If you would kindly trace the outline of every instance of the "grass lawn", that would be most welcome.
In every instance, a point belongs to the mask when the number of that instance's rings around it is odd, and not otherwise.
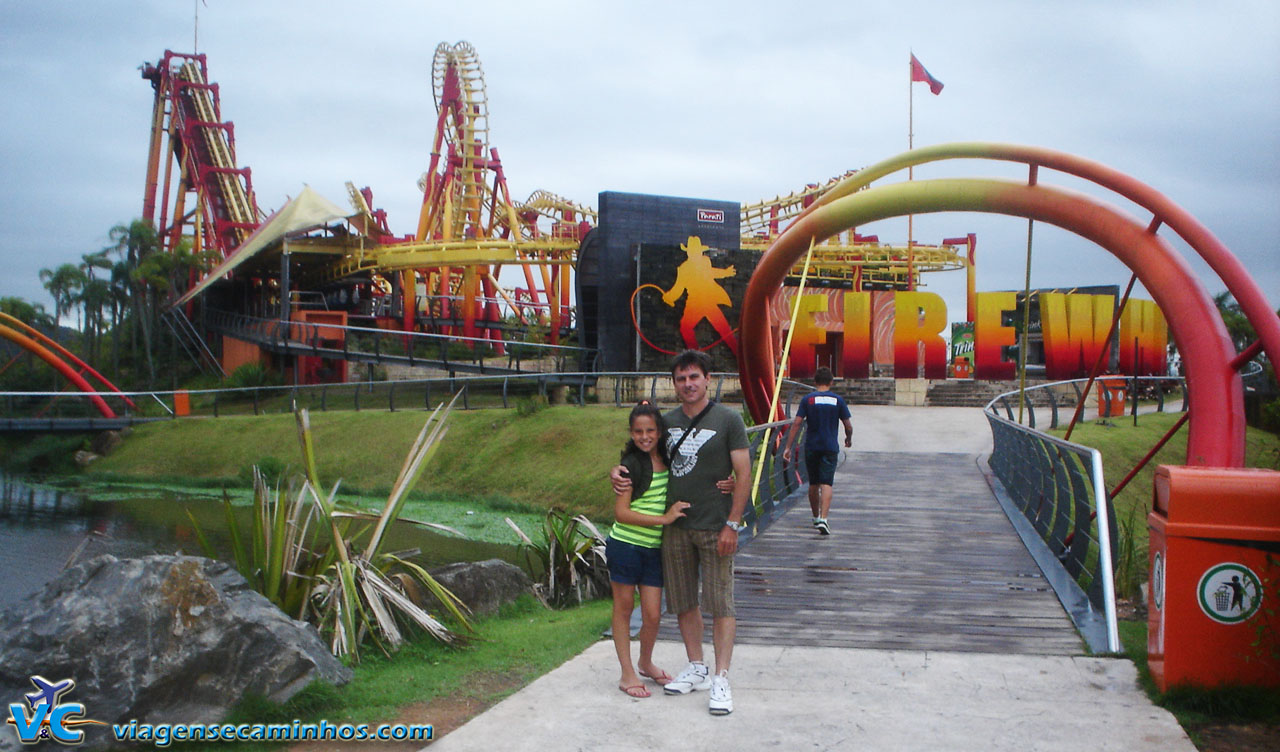
[[[1280,738],[1280,689],[1234,686],[1208,690],[1179,688],[1163,693],[1157,689],[1147,666],[1147,623],[1140,621],[1120,621],[1120,638],[1126,655],[1138,667],[1140,684],[1153,701],[1171,712],[1200,750],[1238,750],[1248,752],[1276,749],[1274,745]]]
[[[1187,432],[1185,424],[1150,462],[1126,487],[1114,501],[1117,521],[1120,528],[1120,559],[1117,563],[1117,587],[1121,594],[1131,596],[1136,593],[1138,584],[1146,580],[1148,537],[1146,516],[1151,507],[1156,467],[1161,464],[1185,465]],[[1138,462],[1177,421],[1181,413],[1140,414],[1135,428],[1131,415],[1078,424],[1071,437],[1071,441],[1098,449],[1102,455],[1106,489],[1113,489]],[[1280,470],[1280,436],[1250,427],[1246,433],[1246,466]],[[1065,428],[1050,432],[1062,437]]]
[[[612,497],[606,477],[627,437],[627,409],[609,406],[555,406],[522,416],[515,410],[454,410],[449,419],[449,432],[433,457],[413,499],[453,499],[516,511],[538,511],[558,506],[604,521],[612,516]],[[300,454],[293,415],[275,415],[188,419],[138,426],[119,449],[91,465],[83,474],[84,480],[170,482],[183,485],[248,486],[251,465],[293,470],[300,466]],[[346,492],[374,497],[386,494],[426,416],[425,411],[329,412],[310,415],[322,479],[327,485],[340,480]],[[409,518],[425,513],[420,503],[405,512]]]

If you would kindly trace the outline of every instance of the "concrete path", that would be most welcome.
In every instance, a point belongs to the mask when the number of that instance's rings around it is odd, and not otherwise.
[[[734,714],[722,718],[708,715],[706,692],[670,697],[651,684],[652,698],[633,700],[616,689],[618,670],[612,643],[602,641],[430,746],[431,752],[550,750],[800,750],[1031,752],[1086,749],[1098,752],[1196,752],[1171,714],[1152,705],[1136,686],[1136,669],[1129,661],[1103,658],[983,655],[937,652],[739,645],[735,650],[733,672]],[[660,642],[654,654],[658,663],[673,673],[684,664],[683,648],[678,643]]]
[[[928,630],[919,630],[920,644],[883,649],[765,644],[741,640],[735,648],[732,675],[735,710],[728,718],[708,715],[706,693],[668,698],[652,683],[650,699],[631,699],[616,689],[618,670],[612,642],[600,642],[430,746],[433,752],[508,750],[800,749],[899,750],[1112,750],[1128,752],[1195,752],[1193,746],[1170,713],[1153,705],[1137,686],[1135,666],[1124,659],[1085,657],[1066,647],[1076,641],[1059,641],[1061,655],[1020,648],[1017,654],[989,647],[986,652],[950,652],[953,641],[929,642]],[[989,429],[979,408],[913,408],[854,406],[854,452],[931,453],[975,459],[992,447]],[[664,638],[655,651],[656,662],[674,674],[686,663],[682,644]],[[774,527],[785,528],[796,514],[808,520],[808,506],[802,501]],[[930,465],[929,455],[919,454],[921,466]],[[755,544],[770,538],[768,530]]]

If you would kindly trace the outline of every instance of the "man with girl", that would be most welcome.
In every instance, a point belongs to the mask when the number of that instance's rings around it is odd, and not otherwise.
[[[711,358],[699,350],[685,350],[672,361],[672,378],[680,405],[664,414],[645,401],[630,412],[630,437],[620,464],[611,471],[617,520],[606,546],[614,597],[613,635],[622,671],[619,688],[632,697],[649,697],[641,678],[653,679],[671,696],[709,689],[709,713],[722,716],[733,712],[732,695],[728,677],[736,629],[733,590],[733,562],[750,488],[750,458],[745,426],[739,413],[709,399],[708,392]],[[659,623],[661,587],[667,588],[667,612],[676,614],[689,665],[673,678],[651,661]],[[641,601],[640,660],[633,668],[630,652],[629,621],[637,586]],[[704,610],[711,612],[714,672],[705,664],[703,648]]]

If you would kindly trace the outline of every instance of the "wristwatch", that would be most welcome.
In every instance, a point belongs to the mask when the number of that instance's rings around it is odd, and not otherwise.
[[[745,529],[746,527],[745,523],[741,522],[736,522],[731,520],[727,520],[725,525],[735,532],[739,532]]]

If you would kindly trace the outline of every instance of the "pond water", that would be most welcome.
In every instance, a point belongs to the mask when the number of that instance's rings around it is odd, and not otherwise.
[[[143,556],[155,553],[203,554],[191,516],[222,557],[230,560],[225,519],[220,497],[151,490],[144,491],[66,490],[35,485],[0,474],[0,570],[10,575],[0,578],[0,610],[40,589],[68,565],[106,553],[121,557]],[[524,567],[523,560],[514,546],[472,541],[437,533],[409,524],[399,524],[389,531],[384,551],[418,551],[412,559],[429,569],[453,562],[499,558]],[[235,509],[239,527],[246,532],[251,508],[242,505]]]

